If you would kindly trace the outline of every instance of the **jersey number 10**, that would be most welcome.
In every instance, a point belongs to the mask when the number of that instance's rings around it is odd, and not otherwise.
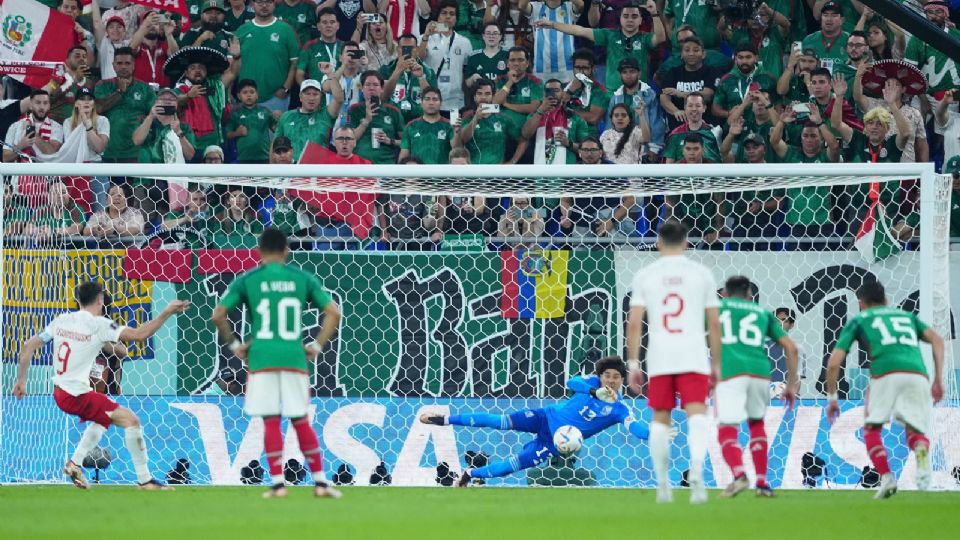
[[[262,299],[255,308],[260,320],[260,327],[256,334],[255,339],[271,340],[276,338],[271,326],[275,314],[277,331],[280,339],[287,341],[297,341],[302,339],[301,303],[300,299],[287,297],[279,300],[275,305],[271,305],[270,299]]]

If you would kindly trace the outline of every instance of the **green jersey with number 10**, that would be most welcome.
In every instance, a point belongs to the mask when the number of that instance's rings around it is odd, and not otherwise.
[[[875,378],[893,372],[912,372],[928,375],[919,347],[919,338],[928,327],[915,314],[896,308],[884,306],[875,306],[862,311],[845,325],[834,348],[848,352],[854,341],[858,341],[860,347],[866,350],[871,362],[871,376]]]
[[[304,349],[302,316],[308,302],[321,311],[332,300],[316,276],[280,263],[268,263],[238,276],[230,285],[220,303],[229,311],[244,304],[250,311],[250,334],[247,339],[252,340],[248,356],[249,368],[251,372],[266,370],[286,370],[307,371],[306,355]]]
[[[786,335],[778,319],[772,314],[751,301],[738,298],[726,298],[721,301],[719,318],[721,329],[722,358],[721,365],[721,380],[743,375],[770,378],[771,365],[766,346],[766,338],[777,341]]]

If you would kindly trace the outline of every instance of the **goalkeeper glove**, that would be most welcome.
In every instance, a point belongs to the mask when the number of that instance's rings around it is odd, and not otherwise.
[[[618,399],[617,394],[608,387],[604,386],[604,387],[599,388],[592,391],[591,394],[597,399],[607,403],[615,403]]]

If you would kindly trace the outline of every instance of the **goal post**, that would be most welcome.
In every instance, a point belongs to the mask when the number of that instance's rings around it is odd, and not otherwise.
[[[24,401],[10,396],[20,345],[57,314],[75,308],[72,289],[85,279],[103,280],[113,299],[110,316],[122,324],[139,325],[176,297],[193,303],[144,345],[131,347],[125,359],[104,360],[95,376],[107,393],[142,417],[155,476],[161,476],[185,458],[194,483],[239,484],[249,463],[262,458],[262,423],[242,415],[245,367],[217,342],[209,314],[236,274],[257,264],[255,232],[269,221],[278,223],[277,205],[293,201],[296,244],[288,263],[317,275],[344,311],[339,331],[311,369],[312,416],[330,476],[345,464],[359,485],[374,482],[381,461],[397,485],[437,485],[440,462],[456,473],[478,461],[508,459],[533,436],[492,430],[425,426],[416,419],[424,411],[504,413],[553,404],[566,395],[565,381],[590,371],[598,357],[623,353],[628,288],[634,273],[654,259],[655,226],[671,214],[694,225],[689,256],[711,268],[718,283],[739,273],[755,282],[758,303],[771,311],[785,307],[803,358],[800,407],[786,412],[776,383],[783,378],[781,353],[771,348],[775,371],[766,425],[771,446],[770,477],[774,487],[855,486],[868,459],[859,438],[868,365],[862,350],[850,354],[842,374],[842,418],[832,427],[825,422],[824,363],[843,323],[858,311],[853,293],[862,282],[877,278],[887,286],[890,303],[918,313],[948,340],[945,374],[949,398],[935,409],[933,460],[937,487],[956,490],[951,471],[960,465],[960,410],[950,310],[954,300],[949,232],[951,177],[936,174],[931,164],[443,166],[48,164],[0,164],[0,175],[15,194],[0,207],[2,236],[0,334],[0,483],[60,482],[59,469],[80,436],[78,423],[57,410],[49,396],[53,359],[47,350],[34,359]],[[115,183],[164,185],[159,211],[152,208],[140,233],[118,237],[62,227],[70,233],[43,235],[35,219],[46,207],[18,203],[19,177],[45,178],[45,186],[75,186],[74,178],[113,178]],[[489,485],[544,484],[653,487],[652,464],[645,444],[616,426],[587,441],[575,460],[554,460]],[[889,183],[919,197],[891,203],[874,231],[878,239],[894,240],[870,256],[852,245],[864,219],[863,194]],[[132,470],[120,434],[103,439],[117,459],[100,475],[105,483],[131,482]],[[896,427],[885,436],[904,487],[912,488],[915,466]],[[684,414],[676,413],[677,436],[670,477],[678,483],[687,463]],[[731,478],[712,436],[706,482],[721,487]],[[643,422],[651,419],[642,395],[624,399]],[[297,327],[315,333],[323,316],[309,309]],[[418,233],[381,238],[379,233],[415,221]],[[238,334],[245,330],[248,316],[238,309],[230,318]],[[210,207],[198,212],[189,207],[193,191]],[[173,186],[181,186],[183,208],[175,210]],[[291,443],[284,458],[304,462]],[[252,209],[231,214],[241,197]],[[128,206],[147,208],[134,194]]]

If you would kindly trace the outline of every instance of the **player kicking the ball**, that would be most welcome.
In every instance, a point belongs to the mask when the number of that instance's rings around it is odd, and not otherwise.
[[[657,502],[672,502],[672,493],[668,474],[671,413],[679,393],[681,405],[687,414],[690,463],[688,479],[691,489],[690,500],[691,504],[706,503],[707,493],[703,478],[703,468],[711,425],[705,414],[708,393],[718,374],[721,357],[721,349],[716,282],[708,269],[684,256],[687,245],[687,227],[673,218],[661,224],[657,242],[660,258],[636,274],[633,280],[627,336],[627,347],[630,389],[637,393],[641,391],[644,378],[639,362],[642,322],[646,314],[649,342],[646,356],[649,375],[648,402],[654,413],[649,442],[657,485]],[[709,343],[709,357],[704,335]]]
[[[787,370],[786,385],[781,395],[788,408],[792,408],[799,380],[797,375],[798,351],[796,344],[786,334],[780,322],[775,316],[752,301],[751,281],[743,276],[733,276],[725,282],[725,297],[721,302],[719,317],[721,329],[722,357],[719,381],[716,386],[715,405],[719,423],[718,437],[724,459],[731,469],[735,479],[722,493],[722,497],[733,497],[750,487],[743,465],[743,451],[738,442],[739,426],[747,421],[750,435],[749,444],[756,474],[756,494],[762,497],[774,497],[773,492],[767,482],[768,445],[764,425],[764,417],[768,406],[770,389],[770,362],[765,344],[766,338],[773,340],[783,348],[786,358]]]
[[[300,447],[311,471],[315,485],[314,494],[319,497],[340,498],[340,492],[329,485],[324,476],[318,438],[307,415],[310,401],[307,359],[315,357],[336,331],[340,318],[339,308],[315,276],[285,265],[289,250],[287,235],[275,227],[268,227],[261,235],[259,241],[260,266],[235,278],[211,317],[222,340],[240,358],[248,363],[250,372],[245,397],[245,411],[248,415],[262,417],[264,425],[264,447],[273,484],[263,497],[286,497],[287,491],[283,482],[283,435],[281,429],[281,417],[289,418],[296,432]],[[324,312],[324,320],[316,341],[305,347],[303,341],[302,314],[308,303]],[[242,343],[234,334],[228,319],[228,311],[245,305],[250,315],[251,342]]]
[[[153,336],[173,314],[183,312],[190,303],[178,300],[170,303],[157,318],[146,322],[135,328],[120,326],[104,315],[104,286],[97,282],[89,281],[80,285],[76,292],[79,310],[57,316],[42,332],[32,337],[22,346],[19,358],[18,375],[12,392],[19,400],[25,396],[28,370],[36,351],[53,340],[54,401],[61,410],[91,423],[86,427],[72,456],[64,467],[64,472],[78,488],[86,489],[88,484],[79,465],[100,440],[111,424],[124,428],[126,445],[131,454],[139,488],[149,490],[163,490],[168,488],[152,478],[148,468],[146,447],[140,420],[132,411],[120,405],[105,395],[93,391],[90,385],[90,372],[101,350],[116,342],[144,341]]]
[[[931,427],[932,403],[943,399],[942,369],[944,346],[941,336],[911,313],[897,308],[888,307],[883,286],[878,282],[867,282],[858,289],[857,294],[861,311],[845,325],[829,358],[826,385],[829,403],[827,410],[828,419],[832,424],[840,414],[837,391],[838,372],[855,340],[869,354],[871,374],[864,414],[864,441],[869,457],[882,479],[875,499],[888,498],[897,492],[897,480],[891,471],[881,436],[883,425],[893,419],[905,424],[908,447],[915,452],[917,463],[917,487],[921,490],[929,490],[932,472],[929,454],[931,444],[926,436]],[[919,347],[920,339],[932,345],[934,368],[932,387]]]
[[[517,431],[536,434],[536,438],[526,444],[518,455],[508,460],[495,462],[483,467],[464,470],[458,482],[458,487],[466,487],[473,478],[491,478],[505,476],[537,465],[560,453],[555,446],[553,435],[559,427],[569,425],[578,428],[581,432],[584,440],[616,424],[623,424],[632,434],[641,439],[647,439],[649,433],[646,426],[635,420],[629,408],[620,401],[620,392],[626,372],[626,366],[620,357],[607,357],[598,361],[595,367],[595,375],[571,378],[567,383],[567,388],[575,394],[563,402],[544,408],[523,410],[505,415],[485,413],[470,413],[455,415],[424,414],[420,416],[420,422],[439,426],[454,425]]]

